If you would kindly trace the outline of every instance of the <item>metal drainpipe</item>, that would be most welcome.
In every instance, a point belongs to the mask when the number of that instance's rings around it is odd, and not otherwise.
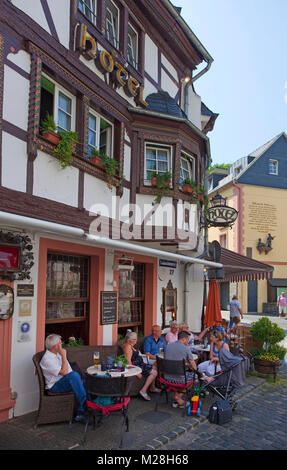
[[[190,86],[197,80],[206,73],[207,73],[211,66],[212,62],[212,61],[209,60],[206,67],[196,75],[193,77],[191,77],[190,81],[186,83],[184,90],[184,111],[188,119],[189,102],[188,104],[188,87]]]

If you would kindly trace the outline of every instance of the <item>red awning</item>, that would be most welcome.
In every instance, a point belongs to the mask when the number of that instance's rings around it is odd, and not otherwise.
[[[221,248],[221,262],[224,268],[224,279],[220,282],[228,281],[232,282],[245,281],[259,280],[268,279],[272,279],[274,267],[243,255],[237,253],[232,251],[225,248]]]

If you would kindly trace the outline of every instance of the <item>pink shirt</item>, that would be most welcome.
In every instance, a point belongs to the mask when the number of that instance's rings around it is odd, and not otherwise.
[[[165,340],[167,344],[170,343],[176,342],[178,339],[178,333],[172,333],[171,331],[166,334]]]
[[[278,299],[279,305],[285,307],[287,306],[287,297],[283,296],[279,296]]]

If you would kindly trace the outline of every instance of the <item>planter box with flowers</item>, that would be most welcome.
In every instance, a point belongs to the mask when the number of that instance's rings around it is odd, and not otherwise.
[[[57,127],[52,116],[47,112],[46,115],[45,120],[44,118],[41,122],[41,135],[47,140],[51,143],[56,145],[58,144],[60,140],[60,135],[55,131],[57,131]]]
[[[254,359],[254,367],[256,371],[265,374],[273,374],[275,381],[280,365],[280,361],[284,359],[287,350],[278,344],[285,338],[285,333],[283,329],[279,327],[276,323],[272,323],[268,318],[264,317],[252,324],[250,332],[254,340],[263,343],[263,347],[260,349],[253,349],[251,353]]]
[[[107,180],[107,184],[110,190],[115,186],[120,186],[124,177],[122,172],[119,167],[118,161],[111,157],[105,154],[101,154],[98,149],[93,149],[92,154],[89,161],[105,171]]]
[[[154,204],[159,204],[163,196],[167,194],[170,195],[170,184],[172,176],[170,172],[166,171],[165,173],[159,174],[157,172],[153,172],[152,175],[151,182],[152,186],[156,188],[157,190],[157,195],[154,201],[156,203]]]
[[[196,182],[189,178],[187,178],[183,181],[182,190],[183,192],[187,194],[191,194],[196,193]]]

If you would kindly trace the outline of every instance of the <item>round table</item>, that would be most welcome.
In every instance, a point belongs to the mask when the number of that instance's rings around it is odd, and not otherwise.
[[[140,367],[136,366],[129,366],[122,373],[121,371],[117,372],[104,371],[98,370],[95,366],[91,366],[87,368],[87,373],[91,375],[97,374],[98,375],[104,375],[108,372],[112,378],[115,377],[120,377],[122,374],[126,377],[130,377],[135,376],[139,374],[141,374],[142,370]]]
[[[193,344],[192,349],[198,350],[196,351],[206,352],[210,352],[210,345],[208,345],[205,349],[204,345],[194,345]]]
[[[193,358],[193,360],[197,360],[198,359],[198,355],[193,353],[192,352]],[[164,359],[164,356],[159,354],[157,356],[161,358],[162,359]]]

